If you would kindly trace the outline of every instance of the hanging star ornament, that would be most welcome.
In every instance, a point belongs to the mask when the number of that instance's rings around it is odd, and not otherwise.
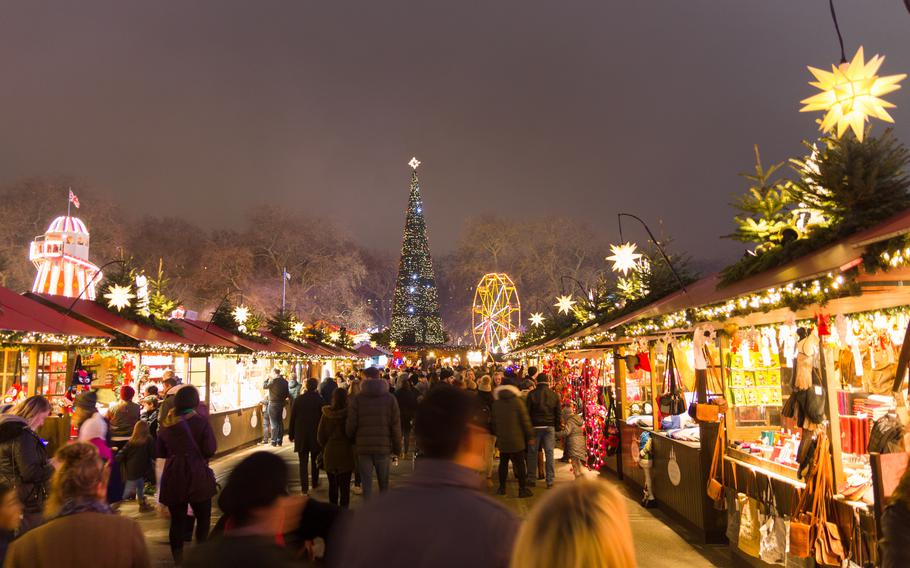
[[[872,117],[891,123],[895,122],[885,108],[895,108],[895,105],[886,101],[880,97],[900,89],[899,82],[906,78],[906,74],[893,75],[881,77],[876,74],[884,60],[884,56],[876,55],[867,62],[864,61],[863,47],[860,46],[851,62],[833,66],[831,72],[811,67],[807,67],[817,80],[809,84],[821,90],[819,93],[800,102],[805,105],[799,112],[825,111],[825,117],[819,121],[821,131],[828,133],[836,129],[838,138],[842,137],[849,127],[861,143],[863,139],[865,122]]]
[[[421,163],[416,157],[412,157],[412,158],[408,163],[408,164],[411,168],[415,170],[419,167]]]
[[[643,255],[636,252],[637,246],[632,243],[627,243],[620,245],[609,245],[613,254],[605,259],[613,262],[612,270],[615,272],[620,272],[624,275],[635,268],[639,260]]]
[[[536,313],[532,313],[530,319],[532,325],[536,327],[543,325],[544,320],[544,316],[540,312]]]
[[[237,324],[242,325],[249,319],[250,315],[250,311],[248,307],[240,305],[234,308],[232,315],[234,319]]]
[[[136,297],[131,291],[130,287],[115,284],[110,286],[108,293],[103,296],[108,300],[108,307],[116,309],[120,311],[125,308],[128,308],[131,304],[131,300]]]
[[[301,322],[294,322],[291,327],[292,334],[299,335],[303,334],[304,330],[304,324]]]
[[[567,314],[571,311],[573,307],[576,302],[568,295],[557,297],[557,303],[553,305],[558,308],[559,313]]]

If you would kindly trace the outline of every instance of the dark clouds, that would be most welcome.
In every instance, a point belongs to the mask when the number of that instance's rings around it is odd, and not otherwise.
[[[143,213],[180,214],[213,227],[236,223],[248,207],[264,199],[335,218],[364,243],[394,250],[399,246],[408,189],[407,159],[419,156],[432,246],[438,253],[452,248],[465,216],[494,210],[522,217],[562,213],[588,222],[607,238],[616,236],[615,212],[631,211],[664,228],[698,258],[736,254],[737,244],[716,239],[731,229],[729,201],[743,186],[736,173],[751,168],[751,145],[758,142],[768,162],[798,151],[801,138],[815,136],[814,115],[798,114],[799,100],[811,94],[805,65],[826,66],[838,59],[837,43],[823,0],[590,2],[464,1],[305,2],[301,1],[60,2],[6,4],[0,26],[0,179],[64,173],[80,176]],[[868,54],[885,53],[885,73],[910,72],[910,16],[899,0],[841,1],[837,3],[849,54],[862,43]],[[900,138],[910,143],[910,83],[891,98]]]

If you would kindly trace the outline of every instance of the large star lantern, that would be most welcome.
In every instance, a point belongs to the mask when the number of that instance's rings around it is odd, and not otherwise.
[[[238,325],[242,325],[246,323],[250,316],[250,311],[248,307],[241,305],[235,307],[232,312],[232,315],[235,321]]]
[[[612,271],[616,272],[620,272],[625,275],[630,271],[634,269],[643,255],[636,252],[637,246],[632,243],[627,243],[620,245],[609,245],[613,254],[605,259],[613,263]]]
[[[108,307],[120,311],[125,308],[128,308],[131,304],[131,300],[136,297],[131,291],[131,287],[115,284],[109,287],[108,292],[104,296],[108,301]]]
[[[532,326],[537,327],[543,325],[544,320],[544,316],[539,312],[535,313],[531,313],[530,320]]]
[[[567,295],[557,297],[557,302],[554,306],[558,308],[559,313],[568,314],[572,310],[575,303],[571,296]]]
[[[891,123],[895,122],[885,108],[895,108],[895,105],[886,101],[881,97],[900,88],[899,82],[906,78],[906,74],[879,77],[877,73],[884,60],[884,56],[876,55],[866,62],[864,58],[863,48],[860,46],[851,62],[833,66],[831,72],[811,67],[807,67],[817,80],[809,83],[822,91],[800,102],[805,105],[799,112],[825,111],[825,116],[819,121],[821,130],[827,134],[836,128],[837,138],[842,137],[849,127],[859,141],[863,140],[865,122],[872,117]]]
[[[293,334],[297,335],[301,335],[304,333],[305,327],[303,323],[298,321],[299,322],[294,322],[291,326],[291,330]]]

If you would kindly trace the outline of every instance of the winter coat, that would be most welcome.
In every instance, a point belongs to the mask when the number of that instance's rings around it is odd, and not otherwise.
[[[159,484],[160,488],[159,502],[167,506],[176,506],[210,499],[216,492],[214,478],[207,461],[215,454],[217,448],[214,434],[208,420],[193,412],[179,417],[171,416],[161,424],[157,441],[157,456],[166,460]]]
[[[280,376],[265,380],[263,387],[268,391],[268,399],[270,404],[283,404],[290,396],[289,388],[287,380]]]
[[[125,480],[133,480],[143,478],[153,481],[148,474],[154,471],[155,447],[155,441],[150,437],[145,444],[135,445],[129,442],[117,453],[117,461],[120,465],[122,478]]]
[[[49,482],[55,469],[49,462],[44,444],[35,432],[31,430],[24,418],[4,413],[0,417],[0,479],[12,486],[16,487],[19,499],[26,513],[40,513],[43,509]]]
[[[586,442],[583,419],[580,415],[573,413],[568,416],[565,422],[565,428],[557,433],[557,437],[566,438],[566,456],[571,459],[587,460],[586,446]]]
[[[159,425],[159,409],[153,409],[149,412],[143,410],[140,415],[140,419],[148,424],[150,433],[154,439],[156,438]]]
[[[910,547],[908,543],[910,539],[910,511],[902,501],[895,501],[885,507],[881,521],[883,537],[879,544],[882,552],[881,563],[881,568],[902,568],[910,566]]]
[[[111,430],[111,436],[117,438],[127,438],[131,436],[135,425],[140,420],[141,409],[140,405],[131,401],[121,401],[114,406],[110,410],[107,417]]]
[[[492,428],[492,407],[494,399],[492,391],[478,391],[477,396],[480,403],[480,410],[478,416],[478,424],[484,427],[489,432]]]
[[[517,387],[510,385],[502,385],[494,390],[494,401],[492,405],[492,433],[497,437],[496,444],[502,453],[512,453],[525,451],[527,447],[527,441],[532,437],[533,433],[531,422],[524,404],[520,398],[520,392]]]
[[[321,408],[321,417],[318,427],[317,436],[319,444],[324,448],[323,453],[324,470],[328,473],[345,473],[354,471],[354,451],[353,446],[345,431],[345,425],[348,409],[334,410],[328,406]]]
[[[322,413],[323,402],[317,391],[307,391],[295,400],[292,407],[289,424],[289,440],[294,442],[294,452],[309,451],[319,451],[320,445],[317,440],[317,430]]]
[[[401,454],[402,436],[399,406],[394,396],[388,391],[388,383],[380,378],[362,381],[360,392],[349,401],[349,410],[346,420],[346,435],[354,441],[356,454]]]
[[[213,538],[202,544],[198,545],[188,552],[183,564],[184,568],[245,568],[253,566],[265,568],[291,568],[303,566],[294,556],[289,548],[280,546],[276,543],[275,539],[256,535],[246,535],[238,536],[224,535]]]
[[[520,521],[512,511],[486,494],[477,472],[449,461],[421,458],[414,463],[415,470],[405,484],[376,499],[369,501],[348,518],[339,531],[340,542],[334,546],[335,553],[330,557],[329,566],[349,568],[507,568]],[[398,530],[393,519],[409,519],[407,530]]]
[[[10,568],[76,567],[107,568],[148,568],[150,564],[145,537],[137,523],[125,516],[95,512],[83,512],[53,519],[41,526],[29,531],[10,544],[4,566]]]
[[[420,395],[418,391],[412,387],[405,387],[395,391],[394,396],[396,397],[399,407],[402,422],[411,421],[416,414],[418,404],[418,400]]]
[[[292,401],[295,400],[299,396],[301,388],[301,384],[298,380],[293,380],[288,382],[289,394]]]
[[[335,380],[328,376],[319,386],[318,389],[319,394],[326,405],[330,405],[332,401],[332,397],[334,392],[338,386]]]
[[[554,427],[557,431],[562,429],[561,422],[561,407],[559,396],[544,383],[538,383],[535,389],[528,393],[526,401],[531,422],[534,427]]]

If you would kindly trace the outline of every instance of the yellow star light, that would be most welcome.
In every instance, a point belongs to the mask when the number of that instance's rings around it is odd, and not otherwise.
[[[613,262],[612,270],[615,272],[621,272],[625,275],[631,270],[635,268],[640,258],[642,258],[642,254],[636,252],[637,246],[632,243],[627,243],[620,245],[609,245],[613,254],[605,259]]]
[[[571,311],[573,307],[576,302],[568,295],[557,297],[557,303],[553,305],[558,308],[559,313],[567,314]]]
[[[248,307],[240,305],[234,308],[232,315],[234,319],[237,324],[242,325],[249,319],[250,315],[250,311]]]
[[[876,55],[865,63],[863,48],[860,46],[851,62],[833,66],[831,72],[811,67],[807,67],[817,80],[809,84],[823,91],[800,102],[805,105],[799,112],[825,111],[826,115],[820,122],[820,130],[827,133],[837,128],[837,137],[841,138],[849,126],[859,141],[863,141],[864,125],[870,116],[891,123],[895,122],[885,108],[895,108],[894,104],[885,101],[881,97],[900,88],[899,82],[906,78],[906,74],[893,75],[881,77],[876,74],[884,60],[884,56]]]
[[[299,335],[303,333],[304,331],[304,324],[301,322],[295,322],[294,324],[293,322],[291,329],[293,334]]]
[[[408,164],[411,168],[415,170],[419,167],[421,163],[416,157],[412,157],[412,158],[408,163]]]
[[[340,333],[336,331],[330,333],[329,337],[332,342],[337,342],[341,337]]]
[[[544,316],[540,312],[531,314],[530,320],[532,325],[536,327],[543,325],[544,320]]]
[[[115,284],[110,286],[108,293],[103,296],[108,300],[108,307],[116,309],[120,311],[125,308],[128,308],[131,304],[131,299],[135,298],[135,295],[131,291],[130,287]]]

